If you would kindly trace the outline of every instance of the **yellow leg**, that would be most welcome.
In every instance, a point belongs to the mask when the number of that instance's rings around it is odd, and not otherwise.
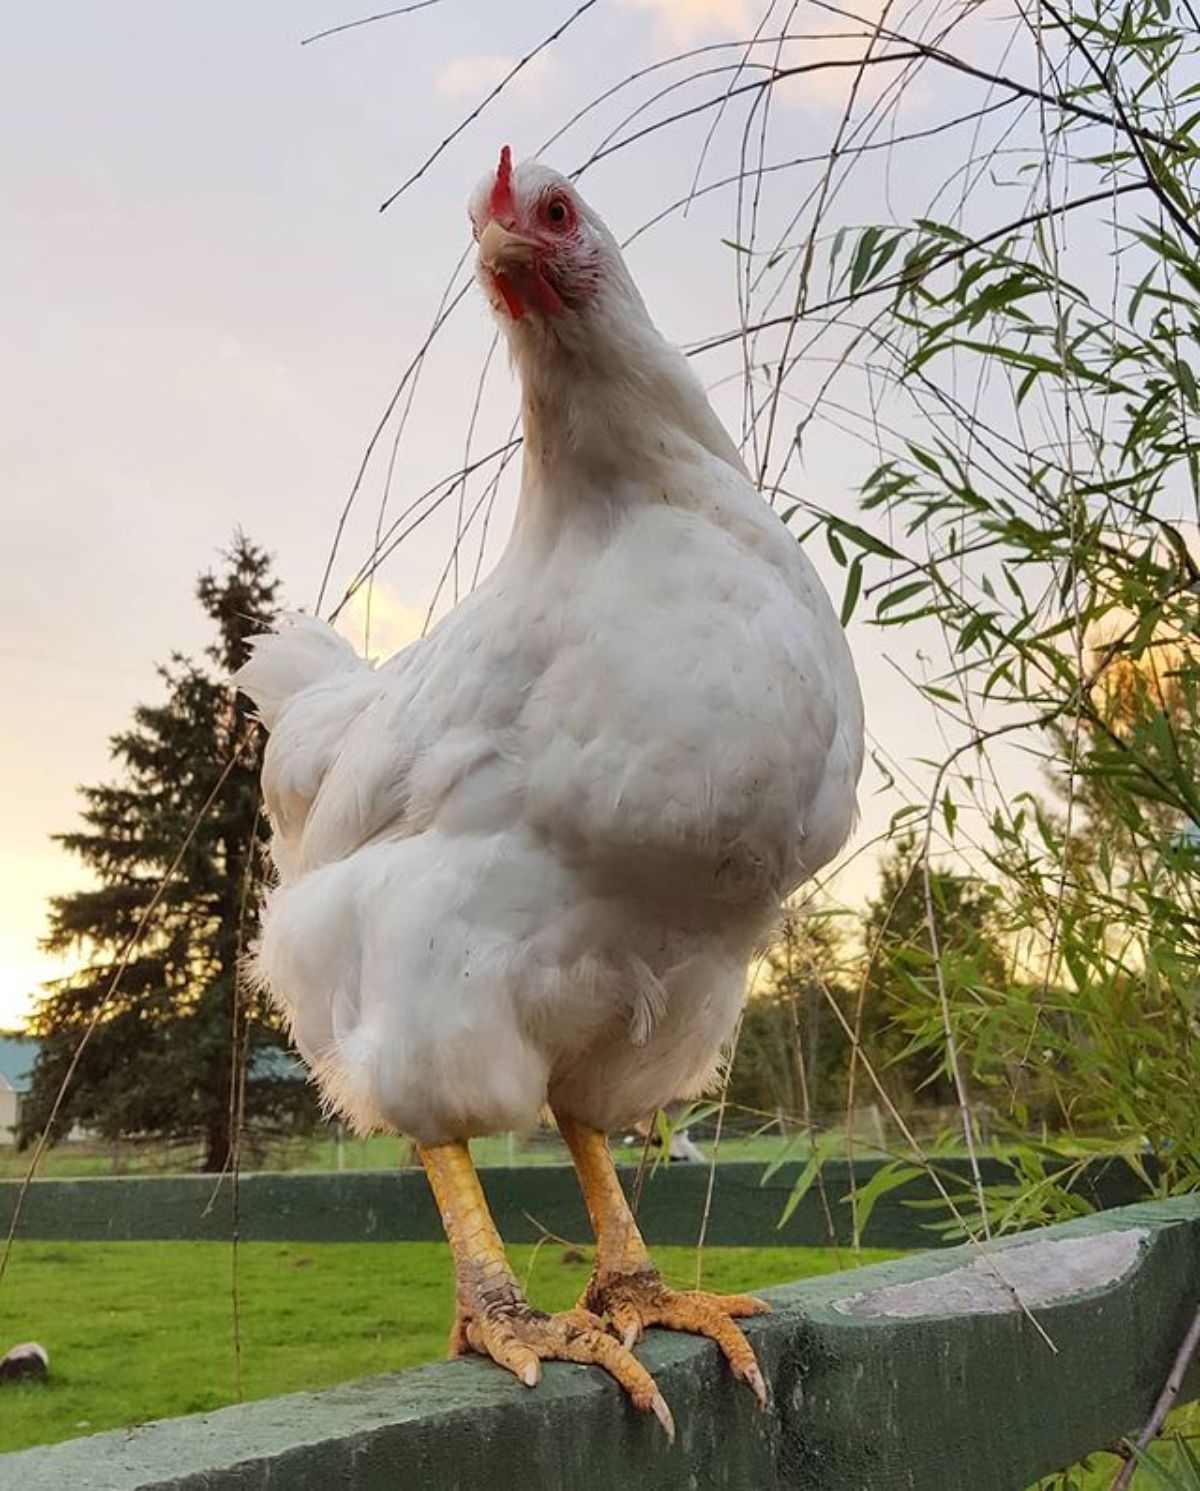
[[[628,1348],[634,1346],[648,1325],[709,1336],[719,1345],[736,1376],[748,1383],[763,1406],[767,1401],[766,1387],[752,1349],[732,1318],[770,1312],[767,1303],[745,1295],[724,1296],[702,1291],[675,1291],[665,1286],[651,1260],[617,1176],[604,1134],[559,1116],[559,1128],[568,1147],[581,1184],[597,1244],[594,1272],[579,1304],[591,1313],[606,1317]]]
[[[638,1409],[652,1411],[672,1438],[674,1431],[670,1413],[651,1376],[629,1351],[606,1333],[603,1321],[582,1308],[552,1316],[531,1308],[512,1272],[465,1143],[417,1147],[450,1243],[456,1273],[456,1319],[451,1338],[451,1354],[458,1355],[470,1350],[488,1356],[532,1388],[541,1378],[541,1360],[550,1359],[602,1366],[620,1383]]]

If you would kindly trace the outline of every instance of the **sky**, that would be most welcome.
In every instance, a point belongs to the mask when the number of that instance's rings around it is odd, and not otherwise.
[[[564,4],[517,0],[502,7],[453,0],[302,46],[305,36],[363,14],[345,0],[65,1],[11,13],[0,68],[0,135],[7,143],[0,217],[0,324],[7,355],[0,364],[0,690],[4,836],[0,840],[0,1027],[19,1021],[38,982],[57,970],[39,950],[46,897],[81,883],[78,869],[49,837],[74,825],[77,785],[108,777],[107,742],[139,700],[157,697],[155,663],[176,650],[198,654],[208,639],[193,585],[240,527],[272,553],[289,604],[312,608],[341,510],[375,423],[423,337],[468,237],[464,202],[505,141],[526,155],[609,82],[676,49],[750,33],[763,7],[739,0],[601,0],[438,158],[434,166],[386,213],[378,207],[514,63],[568,13]],[[661,328],[683,344],[738,323],[729,192],[714,194],[634,243],[628,259]],[[493,333],[481,300],[469,295],[431,352],[396,461],[388,516],[461,461],[476,379]],[[690,185],[698,164],[714,180],[736,159],[738,131],[720,133],[704,156],[709,115],[602,161],[586,175],[585,190],[621,238]],[[443,570],[453,531],[441,514],[403,543],[380,572],[370,649],[386,652],[417,633]],[[855,631],[870,721],[886,720],[898,754],[920,755],[929,729],[878,641]],[[782,93],[775,127],[800,149],[824,139],[836,121],[847,75],[817,74]],[[866,459],[861,444],[830,427],[807,449],[803,480],[849,514]],[[369,550],[384,486],[378,459],[349,522],[330,591],[337,596]],[[477,449],[505,435],[516,408],[516,390],[502,358],[493,359],[485,386]],[[575,167],[620,113],[609,109],[545,154],[554,165]],[[701,365],[722,415],[738,423],[734,354]],[[897,184],[869,171],[844,211],[868,222]],[[837,50],[828,19],[813,22],[803,56],[824,57]],[[914,118],[951,104],[922,85],[911,93]],[[866,784],[863,834],[877,830],[885,811]],[[861,897],[871,869],[861,858],[844,884]],[[484,568],[505,532],[505,502],[497,508]],[[361,596],[343,620],[361,642]],[[842,581],[823,551],[813,555],[837,591]]]

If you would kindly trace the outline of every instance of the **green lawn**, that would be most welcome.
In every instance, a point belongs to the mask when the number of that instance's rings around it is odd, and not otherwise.
[[[216,1243],[62,1244],[19,1242],[0,1290],[0,1342],[38,1339],[51,1355],[51,1379],[44,1384],[4,1387],[0,1419],[0,1452],[169,1415],[209,1410],[235,1400],[230,1246]],[[364,1244],[304,1245],[259,1243],[240,1248],[243,1392],[246,1399],[323,1386],[362,1375],[441,1358],[451,1319],[452,1289],[448,1250],[441,1244]],[[853,1260],[829,1249],[706,1249],[703,1283],[722,1290],[751,1289],[850,1266]],[[584,1284],[589,1262],[581,1251],[550,1244],[512,1247],[510,1257],[538,1306],[553,1310],[571,1306]],[[695,1283],[695,1254],[687,1248],[662,1248],[655,1255],[670,1281],[686,1285]],[[863,1263],[896,1255],[866,1249]]]
[[[0,1343],[38,1338],[51,1354],[52,1375],[46,1384],[4,1387],[0,1429],[0,1452],[161,1417],[215,1408],[234,1401],[230,1247],[217,1243],[62,1244],[18,1243],[0,1293]],[[246,1244],[240,1250],[243,1392],[248,1399],[316,1387],[387,1369],[414,1365],[442,1357],[452,1310],[448,1250],[441,1244]],[[854,1260],[828,1249],[706,1249],[703,1282],[721,1290],[753,1289],[851,1266]],[[550,1310],[568,1307],[580,1292],[589,1264],[585,1254],[556,1244],[512,1247],[510,1256],[536,1303]],[[1096,1455],[1084,1466],[1042,1483],[1046,1491],[1107,1491],[1116,1463],[1110,1455]],[[685,1248],[661,1248],[655,1255],[672,1283],[694,1284],[695,1252]],[[1172,1416],[1176,1433],[1200,1434],[1200,1410],[1193,1405]],[[1179,1463],[1175,1449],[1163,1445],[1157,1452],[1168,1465]],[[865,1250],[863,1264],[896,1255],[879,1250]],[[1134,1486],[1149,1491],[1159,1482],[1140,1472]]]
[[[40,1178],[196,1172],[201,1152],[197,1145],[109,1144],[81,1141],[60,1144],[44,1153],[37,1172]],[[316,1171],[394,1168],[409,1157],[410,1141],[384,1135],[345,1139],[340,1147],[331,1135],[323,1133],[310,1139],[299,1138],[277,1141],[259,1153],[247,1152],[243,1158],[243,1170]],[[529,1140],[507,1135],[472,1140],[472,1151],[477,1164],[490,1166],[568,1164],[566,1150],[554,1136],[541,1135]],[[785,1142],[775,1131],[749,1136],[726,1136],[719,1147],[719,1159],[768,1161],[780,1155]],[[0,1144],[0,1179],[24,1177],[30,1155]],[[613,1142],[613,1154],[618,1162],[637,1164],[642,1158],[642,1145]],[[799,1135],[788,1150],[789,1158],[806,1159],[810,1151],[807,1140]],[[870,1153],[869,1135],[863,1134],[856,1139],[857,1152],[863,1155]],[[701,1143],[704,1154],[711,1157],[711,1144]]]
[[[246,1171],[310,1171],[388,1169],[410,1161],[410,1141],[382,1134],[359,1138],[346,1135],[339,1144],[330,1126],[311,1136],[278,1139],[244,1149],[241,1168]],[[83,1140],[62,1143],[44,1152],[38,1171],[41,1178],[135,1174],[196,1173],[203,1153],[199,1144],[134,1141],[115,1143]],[[473,1139],[471,1147],[476,1164],[488,1166],[566,1164],[569,1156],[555,1133],[541,1130],[529,1136],[503,1135]],[[784,1156],[803,1163],[811,1155],[811,1142],[804,1132],[783,1136],[773,1122],[749,1131],[726,1128],[717,1151],[718,1160],[768,1162]],[[861,1159],[909,1152],[906,1144],[867,1117],[856,1123],[849,1146],[841,1126],[822,1130],[823,1152],[830,1157],[851,1149]],[[949,1157],[964,1153],[954,1132],[927,1134],[923,1146],[926,1156]],[[24,1177],[30,1155],[0,1144],[0,1179]],[[614,1133],[611,1150],[617,1163],[640,1164],[644,1144]],[[700,1150],[710,1160],[715,1147],[704,1132],[695,1135]],[[988,1145],[981,1153],[1004,1155],[1004,1145]]]

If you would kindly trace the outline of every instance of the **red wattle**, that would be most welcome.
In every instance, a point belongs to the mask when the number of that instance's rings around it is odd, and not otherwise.
[[[563,309],[563,301],[553,286],[536,267],[529,276],[530,297],[540,311],[552,315]]]
[[[513,320],[517,320],[523,315],[526,308],[516,287],[506,274],[498,273],[493,276],[497,288]]]

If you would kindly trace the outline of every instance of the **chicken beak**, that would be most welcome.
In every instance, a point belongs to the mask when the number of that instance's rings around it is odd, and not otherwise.
[[[521,236],[505,228],[493,218],[487,224],[479,238],[478,249],[480,264],[494,273],[504,273],[520,266],[527,267],[532,265],[538,245],[532,240]]]

